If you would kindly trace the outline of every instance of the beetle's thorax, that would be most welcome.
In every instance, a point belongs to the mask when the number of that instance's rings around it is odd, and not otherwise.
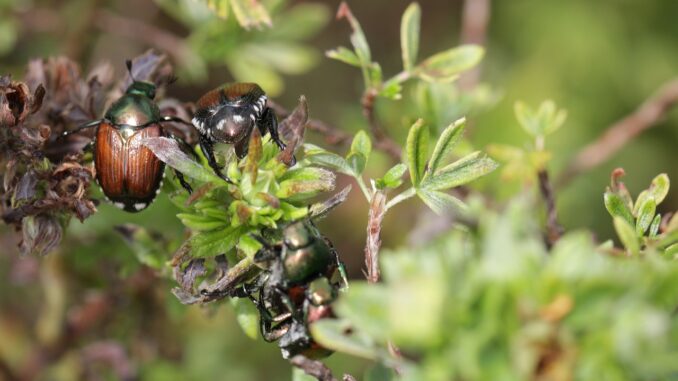
[[[160,112],[156,104],[148,97],[138,94],[131,94],[127,93],[111,105],[106,113],[105,118],[116,125],[141,126],[148,124],[150,122],[157,121],[160,117]]]

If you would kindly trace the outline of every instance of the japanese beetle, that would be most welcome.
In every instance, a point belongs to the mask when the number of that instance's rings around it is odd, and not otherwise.
[[[278,123],[275,113],[266,105],[267,99],[265,92],[256,83],[232,83],[212,90],[201,97],[196,104],[197,109],[192,120],[193,124],[199,132],[199,141],[201,149],[207,159],[208,163],[215,173],[226,181],[231,182],[226,176],[221,173],[221,167],[217,164],[214,154],[214,143],[220,143],[233,144],[238,158],[246,157],[252,131],[256,126],[264,137],[265,133],[270,133],[272,139],[282,151],[286,146],[278,135]]]
[[[339,291],[346,288],[347,284],[344,267],[330,241],[323,237],[309,219],[292,223],[282,230],[282,240],[273,246],[261,237],[256,237],[264,247],[254,255],[254,262],[265,270],[253,283],[245,285],[239,295],[249,297],[256,305],[260,314],[260,328],[263,338],[268,342],[278,340],[283,356],[289,358],[297,354],[303,354],[308,357],[316,358],[330,355],[330,351],[318,345],[311,337],[308,328],[309,324],[320,319],[333,317],[331,304],[336,298]]]
[[[132,76],[132,64],[129,60],[125,62],[129,73],[133,81],[124,94],[109,107],[102,119],[90,122],[70,131],[64,132],[61,138],[91,128],[96,128],[93,144],[96,178],[104,195],[117,207],[128,212],[139,212],[149,206],[159,192],[164,174],[165,164],[156,157],[153,152],[142,144],[144,138],[166,136],[181,140],[165,131],[161,123],[171,121],[189,124],[179,118],[168,116],[161,116],[159,108],[154,101],[157,86],[150,82],[135,80]],[[190,193],[192,189],[180,172],[174,171],[182,186]]]

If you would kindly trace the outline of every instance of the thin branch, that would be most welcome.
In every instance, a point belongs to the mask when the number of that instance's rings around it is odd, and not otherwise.
[[[361,102],[363,113],[369,124],[371,133],[374,138],[374,147],[386,153],[393,158],[396,162],[400,162],[402,159],[402,151],[399,145],[388,136],[377,120],[374,109],[377,93],[376,89],[371,88],[367,90],[363,96]]]
[[[326,365],[319,361],[310,359],[302,355],[296,355],[290,359],[290,363],[294,366],[302,370],[310,376],[315,377],[319,381],[338,381],[332,374],[330,369]]]
[[[547,232],[546,236],[547,246],[552,247],[562,234],[563,230],[557,220],[557,213],[553,189],[549,180],[548,172],[544,169],[538,171],[539,189],[542,197],[546,205],[547,214],[546,227]]]
[[[374,283],[378,282],[380,276],[378,256],[381,243],[380,235],[382,222],[384,217],[386,197],[382,191],[378,191],[373,194],[370,207],[367,228],[367,236],[365,250],[365,262],[367,270],[366,277],[369,283]]]
[[[346,133],[341,130],[318,119],[309,119],[306,125],[307,129],[318,133],[324,136],[326,144],[335,145],[341,145],[350,143],[351,139],[351,135]],[[281,119],[287,118],[292,113],[282,106],[274,102],[269,99],[267,104],[274,110],[277,116]]]
[[[557,182],[560,187],[567,185],[576,176],[600,165],[621,149],[636,136],[658,123],[675,105],[678,101],[678,78],[675,78],[661,87],[656,93],[642,104],[632,113],[611,126],[594,142],[581,149],[576,155]]]
[[[486,40],[487,29],[489,22],[491,11],[491,0],[465,0],[462,13],[461,40],[462,44],[469,44],[484,45]],[[467,90],[474,88],[479,81],[481,73],[481,67],[479,65],[463,74],[459,80],[459,84],[462,89]]]

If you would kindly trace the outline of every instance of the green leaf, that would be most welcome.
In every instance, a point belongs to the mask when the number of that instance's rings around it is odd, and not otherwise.
[[[495,161],[487,157],[481,151],[477,151],[462,158],[455,162],[444,167],[437,172],[432,174],[424,179],[419,187],[431,190],[440,190],[447,189],[464,184],[472,181],[493,171],[498,166]]]
[[[246,234],[246,235],[241,236],[238,242],[237,246],[248,258],[253,258],[256,253],[262,248],[262,244],[250,235]]]
[[[351,331],[351,327],[347,320],[331,319],[326,319],[315,322],[309,326],[313,338],[324,347],[331,349],[335,351],[349,354],[355,356],[370,359],[378,359],[378,350],[374,343],[367,335],[356,332],[346,333]]]
[[[551,134],[561,127],[565,121],[567,116],[567,112],[561,109],[559,110],[554,102],[550,100],[546,100],[540,104],[539,108],[535,111],[521,101],[516,102],[514,106],[516,117],[520,124],[527,133],[533,137],[542,137]]]
[[[205,215],[201,215],[189,213],[178,213],[177,216],[185,226],[193,230],[198,231],[208,231],[212,230],[217,229],[224,226],[225,222],[221,220]]]
[[[264,6],[257,0],[230,0],[233,12],[238,22],[243,28],[248,29],[253,26],[259,29],[263,24],[271,28],[272,23],[269,15]]]
[[[613,217],[619,217],[625,220],[629,225],[635,225],[634,218],[629,208],[624,201],[622,197],[617,194],[610,191],[604,192],[604,202],[605,206],[609,213]]]
[[[319,60],[319,55],[315,50],[307,46],[298,43],[288,42],[273,41],[271,42],[264,42],[250,43],[240,48],[238,53],[241,55],[245,54],[259,62],[266,63],[276,70],[282,73],[295,75],[307,72],[311,68],[317,64]]]
[[[387,81],[384,85],[379,92],[379,96],[389,99],[396,100],[400,100],[402,97],[402,86],[399,82],[395,81]]]
[[[455,80],[459,74],[477,65],[483,57],[484,52],[483,48],[477,45],[463,45],[458,47],[433,55],[418,65],[416,71],[419,77],[427,81],[438,82],[449,82]]]
[[[658,206],[665,198],[669,191],[670,181],[668,175],[663,173],[654,178],[649,189],[648,190],[650,194],[655,201]]]
[[[360,59],[358,57],[354,52],[342,46],[335,49],[330,50],[325,53],[328,58],[334,59],[345,63],[353,66],[360,67],[361,65]]]
[[[209,9],[210,9],[219,17],[223,19],[227,19],[229,12],[229,4],[228,0],[205,0],[206,3]]]
[[[358,57],[362,67],[367,68],[371,65],[371,55],[369,45],[359,22],[354,16],[346,3],[341,3],[337,15],[337,19],[346,18],[352,28],[353,32],[350,38],[352,44]]]
[[[317,35],[327,24],[332,17],[331,12],[326,4],[316,3],[298,3],[291,8],[285,11],[284,16],[276,19],[275,29],[271,31],[275,38],[281,40],[301,40],[311,38]]]
[[[277,198],[292,200],[303,200],[314,196],[321,192],[328,191],[334,189],[335,181],[335,176],[332,172],[319,168],[303,168],[292,178],[280,182],[278,191],[274,194]]]
[[[462,136],[465,128],[465,118],[461,118],[450,125],[443,131],[437,142],[430,160],[429,163],[428,173],[435,173],[447,156],[451,151]]]
[[[420,33],[421,10],[418,3],[414,2],[409,5],[402,16],[400,33],[403,64],[404,69],[408,71],[412,69],[416,62],[418,52]]]
[[[351,147],[346,160],[353,171],[354,175],[359,176],[363,172],[372,149],[371,140],[365,131],[361,130],[355,136],[352,142]]]
[[[630,254],[634,255],[638,255],[640,250],[639,242],[638,237],[632,226],[623,218],[618,216],[614,216],[613,221],[614,226],[618,236],[626,249]]]
[[[242,226],[235,227],[229,226],[222,229],[199,233],[190,238],[190,247],[193,249],[191,253],[193,257],[213,257],[227,252],[233,249],[233,248],[242,234],[244,234],[245,230]]]
[[[653,219],[655,218],[656,206],[655,200],[651,196],[645,200],[645,202],[639,207],[638,216],[636,222],[636,231],[640,237],[645,233],[652,223]]]
[[[657,233],[658,233],[661,222],[661,215],[657,214],[652,222],[650,226],[649,233],[649,237],[652,238],[656,237]]]
[[[259,313],[257,309],[249,299],[241,298],[230,298],[231,304],[234,308],[237,321],[244,333],[251,339],[256,340],[259,336],[260,329],[259,328]]]
[[[426,159],[428,152],[429,136],[429,132],[422,119],[418,119],[410,129],[407,138],[407,148],[408,164],[411,178],[414,186],[418,186],[423,176],[426,164]]]
[[[227,185],[227,183],[214,174],[213,171],[204,167],[186,154],[179,146],[177,142],[173,139],[165,137],[153,137],[144,139],[142,143],[152,151],[158,158],[169,166],[175,169],[189,177],[204,182],[212,182],[216,184],[220,184]]]
[[[436,213],[440,215],[451,213],[465,212],[467,208],[463,202],[452,195],[438,191],[421,188],[416,190],[416,193],[423,202]]]
[[[402,184],[402,177],[407,170],[407,166],[402,163],[397,164],[387,171],[385,175],[381,178],[376,180],[376,185],[378,189],[391,188],[396,188]]]
[[[345,174],[352,175],[352,171],[351,167],[343,157],[310,144],[304,144],[305,157],[310,163],[325,167]]]

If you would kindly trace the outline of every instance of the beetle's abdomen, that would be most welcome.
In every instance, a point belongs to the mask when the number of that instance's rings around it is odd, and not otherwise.
[[[164,171],[164,164],[146,147],[142,145],[142,140],[148,137],[158,137],[163,135],[161,127],[157,124],[152,124],[144,128],[135,130],[128,127],[119,129],[103,121],[98,129],[97,136],[95,160],[97,179],[104,193],[116,206],[129,212],[137,212],[146,208],[154,199],[160,187]]]

